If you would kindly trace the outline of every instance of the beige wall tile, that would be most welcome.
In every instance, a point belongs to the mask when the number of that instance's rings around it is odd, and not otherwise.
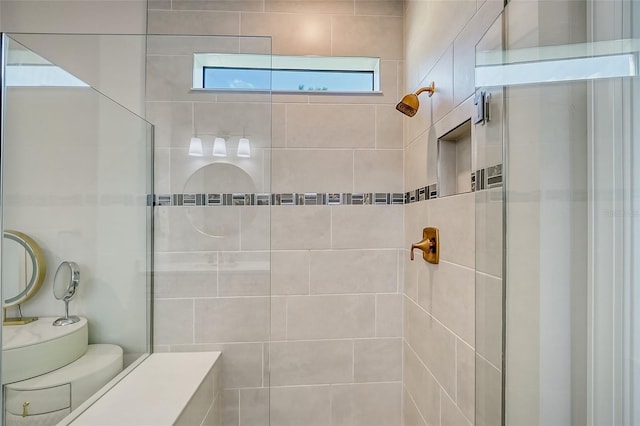
[[[310,255],[309,251],[271,251],[271,295],[294,295],[309,294],[310,272]]]
[[[331,387],[331,421],[334,426],[344,425],[357,426],[399,426],[401,421],[401,383],[372,383],[366,384],[335,385]]]
[[[399,205],[388,206],[372,205],[356,206],[337,206],[331,208],[332,220],[332,247],[336,249],[363,248],[401,248],[403,237],[403,206]]]
[[[454,44],[454,104],[457,105],[475,92],[475,46],[502,10],[503,6],[503,2],[494,0],[484,2],[477,12],[461,32],[456,38]]]
[[[198,99],[197,97],[188,95],[193,82],[193,58],[187,55],[179,56],[151,56],[147,57],[147,70],[146,93],[147,101],[186,101]],[[215,99],[209,95],[209,100]],[[165,13],[163,12],[154,12],[157,13]]]
[[[217,297],[217,274],[218,254],[214,252],[198,252],[194,253],[186,252],[169,253],[155,252],[154,257],[154,299],[171,298],[200,297]]]
[[[239,389],[225,389],[222,393],[222,424],[226,426],[239,426]]]
[[[271,316],[270,337],[271,341],[275,341],[286,340],[286,329],[287,317],[286,306],[287,302],[286,297],[271,296]]]
[[[413,243],[416,243],[422,240],[423,230],[426,227],[430,226],[429,215],[429,206],[432,204],[428,201],[424,201],[405,205],[405,231],[406,235],[404,244],[404,248],[408,251]],[[421,263],[414,260],[412,264],[421,265]],[[407,259],[410,259],[410,253],[407,254]],[[417,250],[414,255],[418,254]],[[419,259],[420,255],[416,258]]]
[[[288,206],[273,206],[271,209],[271,250],[322,249],[330,248],[331,237],[330,233],[331,221],[331,208],[327,206],[306,206],[302,207]]]
[[[423,261],[423,267],[419,269],[418,282],[418,301],[419,305],[461,338],[471,345],[475,345],[475,274],[474,270],[443,261],[438,264],[431,264]]]
[[[405,388],[403,391],[403,426],[427,426],[426,422],[418,410],[411,396],[407,392]]]
[[[154,300],[154,326],[153,330],[154,336],[154,344],[160,345],[167,344],[193,343],[193,321],[194,303],[192,299],[174,299],[170,300]]]
[[[502,360],[502,280],[497,278],[478,273],[476,275],[476,348],[477,352],[495,366],[500,368]]]
[[[397,291],[397,255],[395,250],[335,250],[333,251],[312,251],[310,268],[311,280],[310,290],[312,294],[370,293],[385,293]]]
[[[330,386],[299,386],[297,387],[272,387],[270,398],[270,422],[271,426],[327,426],[331,423],[330,412],[331,401],[330,394]]]
[[[201,102],[194,105],[195,133],[200,134],[224,137],[227,141],[228,156],[233,157],[235,153],[229,145],[235,142],[237,147],[237,141],[243,133],[249,138],[253,149],[260,147],[271,147],[271,103],[262,101],[254,102],[240,98],[234,98],[230,101],[217,103]]]
[[[240,413],[241,425],[252,426],[269,426],[269,388],[255,388],[253,389],[240,389]]]
[[[270,256],[269,252],[221,252],[219,256],[219,279],[218,283],[219,293],[220,297],[239,296],[270,296]]]
[[[403,19],[399,17],[351,16],[333,16],[331,21],[332,37],[332,54],[338,56],[371,56],[399,60],[403,59],[402,37]]]
[[[156,194],[171,193],[171,177],[170,173],[171,149],[165,148],[156,148],[154,154],[154,190]]]
[[[430,201],[430,226],[438,227],[441,245],[440,250],[440,259],[466,266],[471,268],[475,267],[475,193],[464,194],[441,198]]]
[[[348,340],[338,341],[315,341],[293,342],[272,342],[270,357],[271,363],[271,386],[342,383],[353,383],[353,342]]]
[[[457,388],[456,389],[455,402],[458,409],[467,419],[474,419],[475,415],[475,353],[474,349],[458,339],[456,343]]]
[[[222,373],[221,384],[223,388],[259,387],[263,386],[263,363],[264,353],[262,343],[208,343],[206,344],[183,344],[171,346],[171,352],[185,352],[218,351],[222,351]]]
[[[416,406],[422,418],[425,419],[427,424],[439,424],[440,414],[440,405],[441,391],[437,381],[425,367],[410,346],[405,344],[403,353],[404,361],[404,378],[403,382],[406,391]]]
[[[268,340],[269,330],[269,297],[243,297],[241,298],[205,299],[196,300],[195,311],[196,320],[194,333],[196,342],[202,343],[225,342],[243,342],[264,341]]]
[[[274,147],[281,148],[286,146],[286,137],[287,133],[286,128],[286,115],[287,103],[273,103],[271,112],[272,118],[272,131],[271,146]],[[272,101],[275,102],[275,97]]]
[[[429,141],[427,133],[424,133],[405,148],[404,153],[405,158],[404,183],[404,187],[405,191],[410,191],[431,184],[436,183],[436,181],[430,182],[427,177],[427,165],[428,143]]]
[[[436,122],[445,116],[454,107],[453,94],[453,75],[454,71],[453,64],[453,43],[442,55],[431,70],[427,74],[421,84],[421,86],[429,85],[431,81],[435,82],[436,91],[431,98],[428,97],[421,99],[425,102],[430,102],[434,121]]]
[[[287,303],[287,337],[292,340],[305,339],[323,339],[357,337],[374,337],[375,295],[341,295],[337,296],[289,296]]]
[[[166,55],[170,56],[177,55],[191,55],[195,52],[237,53],[238,53],[238,36],[199,35],[183,36],[178,37],[169,33],[149,35],[147,39],[147,55],[151,56]],[[175,17],[180,16],[182,12],[174,11],[172,15],[168,15]],[[212,98],[217,97],[213,93]]]
[[[172,10],[214,10],[231,12],[229,11],[262,11],[263,7],[263,0],[235,0],[231,1],[227,0],[216,1],[206,0],[172,0]]]
[[[353,14],[354,10],[354,0],[265,0],[265,12],[272,12],[295,13],[310,14]]]
[[[241,13],[241,35],[266,36],[272,36],[272,53],[288,55],[331,55],[331,20],[329,16],[311,14],[301,15],[296,15],[292,18],[291,14],[269,13]]]
[[[418,285],[418,268],[422,266],[419,262],[413,261],[410,260],[409,253],[407,250],[404,259],[404,285],[403,294],[407,297],[413,301],[417,303]]]
[[[239,26],[240,14],[236,12],[180,11],[166,11],[149,11],[148,16],[148,34],[194,34],[199,35],[206,34],[239,35]]]
[[[447,394],[443,394],[442,399],[442,411],[441,426],[472,426],[473,423],[468,420],[459,409],[456,405],[454,401],[453,402]]]
[[[390,339],[358,339],[354,341],[354,382],[396,382],[402,380],[402,341],[399,337]]]
[[[402,337],[402,295],[398,293],[396,294],[380,294],[376,295],[376,336],[381,337]]]
[[[355,0],[355,15],[370,15],[393,16],[402,17],[404,12],[404,2],[400,0]]]
[[[375,125],[376,131],[376,148],[381,149],[402,149],[404,145],[403,142],[403,115],[391,105],[376,105],[376,121]]]
[[[229,250],[237,250],[239,246],[239,214],[238,207],[225,206],[220,208],[186,207],[157,207],[154,211],[155,224],[154,235],[155,250],[167,252]],[[210,235],[205,235],[202,231],[208,232]]]
[[[241,250],[270,250],[271,212],[269,208],[265,206],[243,206],[240,210],[240,244]]]
[[[424,77],[435,64],[437,60],[450,46],[455,38],[476,12],[476,5],[474,1],[464,0],[457,0],[437,2],[427,2],[420,0],[410,0],[406,2],[405,14],[406,18],[405,27],[405,58],[407,62],[407,87],[415,87]]]
[[[484,191],[480,191],[476,193],[476,262],[476,267],[477,271],[498,277],[502,276],[503,227],[503,205],[502,188],[495,188]]]
[[[272,192],[353,192],[353,150],[312,150],[308,149],[298,150],[273,149],[272,154]]]
[[[405,323],[404,330],[405,339],[408,344],[416,353],[445,390],[450,394],[455,394],[455,345],[456,337],[447,330],[419,307],[405,298],[404,319]],[[435,352],[433,348],[439,348]]]
[[[403,184],[402,172],[403,168],[403,150],[356,150],[354,153],[354,192],[402,192]]]
[[[499,371],[485,361],[485,360],[478,356],[476,358],[476,409],[475,424],[478,426],[489,426],[501,423],[501,396],[502,392],[501,375]]]
[[[193,135],[192,120],[192,104],[188,102],[147,102],[146,119],[150,122],[154,124],[154,145],[156,149],[160,147],[183,147],[190,139]]]
[[[363,148],[375,146],[375,107],[371,105],[325,105],[315,104],[288,106],[286,114],[287,147],[292,148]]]

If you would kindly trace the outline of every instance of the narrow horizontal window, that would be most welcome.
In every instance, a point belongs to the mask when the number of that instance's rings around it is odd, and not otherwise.
[[[323,57],[229,54],[196,54],[194,61],[194,89],[221,90],[292,92],[307,92],[374,93],[379,92],[379,58],[357,57]]]

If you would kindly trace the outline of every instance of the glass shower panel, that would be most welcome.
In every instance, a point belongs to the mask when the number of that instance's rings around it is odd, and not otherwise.
[[[502,86],[483,86],[476,89],[476,103],[479,113],[476,119],[474,155],[475,173],[475,219],[476,241],[475,260],[476,264],[475,321],[476,326],[475,395],[475,425],[496,425],[501,423],[503,355],[502,329],[503,317],[502,301],[503,287],[503,174],[504,90]],[[500,25],[493,25],[483,37],[476,47],[478,51],[502,50],[503,42],[502,29]]]
[[[53,298],[52,289],[56,268],[65,260],[79,264],[80,276],[77,293],[70,303],[70,313],[88,319],[88,344],[118,344],[123,350],[123,368],[131,365],[150,352],[151,284],[152,252],[151,248],[152,210],[149,195],[153,193],[153,126],[85,82],[84,77],[100,83],[100,72],[82,66],[87,57],[108,57],[99,47],[118,44],[135,49],[140,46],[140,37],[15,34],[3,36],[4,70],[2,109],[2,230],[17,230],[32,237],[42,249],[48,270],[41,289],[31,299],[9,309],[9,316],[36,316],[40,319],[29,325],[3,326],[4,335],[28,333],[31,325],[46,327],[65,312],[63,303]],[[3,342],[3,373],[15,370],[15,366],[7,364],[6,351],[15,349],[6,338]],[[82,401],[73,396],[69,407],[62,410],[75,409]],[[3,301],[10,296],[2,282]],[[3,410],[3,416],[22,415]],[[2,269],[6,268],[6,258],[2,256]],[[41,351],[44,356],[51,356],[50,351]],[[9,383],[3,374],[3,385]],[[3,249],[8,246],[4,238]]]
[[[146,60],[147,74],[146,99],[147,119],[154,123],[156,131],[156,160],[154,349],[158,352],[199,351],[222,351],[222,425],[269,423],[269,360],[271,289],[270,219],[271,213],[271,91],[251,89],[237,81],[238,90],[196,89],[203,73],[193,55],[206,53],[253,54],[267,68],[271,68],[271,39],[264,37],[240,37],[149,35]]]
[[[633,424],[638,402],[633,400],[637,390],[634,346],[638,333],[633,321],[637,306],[632,278],[636,242],[632,236],[637,220],[633,208],[638,202],[633,176],[637,175],[636,130],[633,119],[632,95],[637,89],[637,40],[627,39],[631,13],[628,3],[554,2],[510,2],[493,28],[503,34],[504,48],[477,49],[476,81],[504,86],[505,175],[504,334],[504,424]],[[619,27],[587,18],[597,10],[621,17]]]

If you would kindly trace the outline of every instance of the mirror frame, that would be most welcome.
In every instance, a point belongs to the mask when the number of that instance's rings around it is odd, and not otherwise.
[[[32,262],[33,272],[31,279],[24,290],[17,295],[2,301],[4,309],[23,303],[35,295],[41,287],[44,281],[46,273],[46,263],[44,255],[39,245],[29,236],[21,232],[13,230],[4,230],[4,237],[17,242],[29,253]]]

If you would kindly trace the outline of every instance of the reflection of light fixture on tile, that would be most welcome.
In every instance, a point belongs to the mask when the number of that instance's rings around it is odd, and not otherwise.
[[[204,156],[203,155],[203,146],[201,138],[193,137],[190,142],[189,149],[189,156],[200,157]]]
[[[247,157],[245,158],[251,157],[251,151],[250,142],[248,138],[243,137],[239,141],[237,152],[237,156],[240,157]]]
[[[214,141],[213,150],[213,154],[211,155],[218,157],[225,157],[227,156],[226,147],[226,141],[222,138],[216,137]]]

